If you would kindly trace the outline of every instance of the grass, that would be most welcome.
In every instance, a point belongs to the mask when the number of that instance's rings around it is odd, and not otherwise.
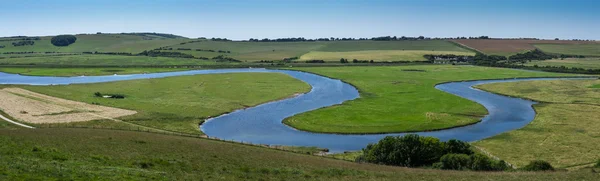
[[[259,147],[203,139],[138,132],[107,130],[62,128],[64,129],[22,129],[14,130],[0,129],[0,162],[5,163],[0,165],[0,179],[5,180],[175,180],[435,180],[593,180],[600,175],[589,171],[525,173],[520,172],[500,173],[415,169],[367,164],[362,164],[307,155],[286,152]]]
[[[600,43],[595,43],[597,44],[535,44],[534,46],[539,49],[545,52],[552,53],[561,54],[574,55],[595,56],[600,56]]]
[[[283,74],[271,73],[232,73],[230,74],[220,74],[184,76],[154,79],[135,80],[92,84],[81,84],[54,86],[14,86],[40,93],[66,99],[138,111],[135,115],[118,118],[125,121],[141,125],[173,131],[199,134],[198,124],[208,117],[215,116],[238,109],[254,106],[269,101],[286,98],[298,93],[309,92],[310,85]],[[100,92],[104,94],[120,94],[125,95],[126,99],[107,99],[95,97],[94,92]]]
[[[184,71],[189,69],[179,68],[40,68],[18,67],[0,67],[0,72],[3,72],[17,74],[39,76],[83,76],[81,75],[90,76],[104,75],[123,74],[131,74],[152,73],[161,72],[180,71]]]
[[[221,55],[227,56],[241,60],[249,61],[270,60],[281,60],[285,58],[307,56],[314,57],[314,53],[326,53],[330,54],[334,57],[327,60],[338,60],[343,57],[337,55],[343,53],[333,53],[336,52],[354,52],[354,54],[363,53],[358,51],[380,51],[380,53],[375,52],[367,55],[363,55],[361,59],[375,60],[392,58],[393,60],[423,60],[422,55],[418,55],[409,56],[395,51],[387,51],[390,50],[412,50],[431,51],[447,53],[471,53],[471,51],[464,49],[446,41],[438,40],[425,40],[421,41],[341,41],[327,42],[323,41],[317,42],[244,42],[204,41],[171,46],[174,50],[170,50],[209,58]],[[224,53],[200,51],[194,49],[216,50],[230,51],[232,53]],[[189,48],[193,50],[176,50],[178,48]],[[324,58],[314,58],[317,59],[326,59]],[[416,56],[417,59],[412,58]]]
[[[422,55],[431,54],[444,54],[467,55],[475,55],[475,53],[468,52],[452,51],[438,51],[416,50],[366,50],[364,51],[335,52],[312,51],[308,53],[301,56],[299,60],[319,60],[334,61],[338,61],[342,58],[350,59],[348,60],[351,61],[354,59],[363,60],[388,61],[408,60],[409,61],[423,61],[427,60]]]
[[[295,68],[293,69],[311,72],[342,80],[351,83],[359,89],[361,98],[338,105],[300,114],[284,120],[284,123],[301,130],[332,133],[381,133],[418,131],[442,129],[471,124],[477,122],[487,113],[484,107],[474,102],[444,92],[433,88],[436,84],[451,81],[524,77],[565,76],[570,74],[563,74],[483,67],[469,66],[430,65],[424,66],[365,67],[346,67],[342,68],[332,67],[304,68]],[[405,69],[415,69],[424,71],[401,71]]]
[[[441,40],[421,40],[419,41],[335,41],[327,44],[327,45],[317,49],[317,51],[332,52],[349,52],[354,51],[377,50],[416,50],[439,51],[445,51],[468,52],[472,51],[459,47],[454,44],[447,41]]]
[[[281,60],[285,58],[298,57],[310,51],[315,50],[325,45],[327,42],[239,42],[227,41],[229,42],[221,41],[201,41],[203,42],[187,43],[189,44],[169,46],[175,49],[180,48],[189,48],[193,50],[179,50],[179,52],[211,58],[217,55],[223,55],[237,59],[248,61],[271,60]],[[200,51],[195,51],[195,49],[201,49],[219,51],[217,50],[229,51],[232,53],[220,53]]]
[[[600,58],[566,58],[564,59],[555,59],[540,61],[535,61],[529,62],[524,65],[531,66],[537,65],[540,66],[554,66],[558,67],[563,66],[568,67],[572,67],[588,69],[600,69]]]
[[[0,41],[0,45],[4,45],[5,48],[0,49],[0,53],[5,52],[31,52],[29,51],[38,52],[83,52],[87,51],[92,52],[96,51],[101,52],[119,52],[138,53],[150,49],[177,44],[190,40],[182,38],[173,39],[167,38],[161,38],[149,36],[126,35],[116,34],[92,34],[90,35],[76,35],[77,39],[75,43],[65,47],[59,47],[55,46],[50,43],[51,36],[47,37],[41,37],[41,40],[36,40],[34,46],[22,46],[16,47],[11,44],[14,41]]]
[[[68,56],[46,56],[28,57],[10,58],[0,59],[0,64],[17,65],[63,65],[67,66],[80,65],[107,66],[112,66],[135,65],[141,66],[148,65],[212,65],[216,62],[205,60],[182,58],[158,57],[136,56],[103,55],[72,55]]]
[[[492,154],[518,166],[523,166],[532,160],[541,159],[549,162],[556,167],[568,167],[589,164],[599,158],[598,149],[600,145],[600,123],[597,118],[600,113],[600,90],[592,88],[600,84],[600,80],[557,80],[553,81],[535,81],[508,83],[486,84],[477,87],[485,90],[513,96],[522,97],[544,102],[534,106],[537,114],[533,122],[523,128],[480,141],[473,144],[484,148]]]

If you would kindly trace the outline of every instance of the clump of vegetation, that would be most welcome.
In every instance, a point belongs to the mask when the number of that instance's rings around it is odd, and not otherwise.
[[[554,171],[554,167],[549,163],[545,161],[541,160],[536,160],[532,161],[527,165],[524,168],[523,166],[523,170],[530,171]]]
[[[117,99],[124,99],[125,97],[125,95],[119,94],[107,94],[105,95],[99,92],[95,92],[94,95],[96,97],[103,97]]]
[[[504,161],[497,161],[481,154],[475,154],[468,143],[458,140],[450,140],[446,142],[442,142],[438,138],[432,137],[424,137],[414,134],[407,134],[409,135],[394,137],[390,136],[386,137],[375,144],[370,144],[363,150],[363,154],[356,159],[360,162],[366,162],[389,165],[412,167],[431,167],[440,169],[457,170],[492,171],[503,171],[509,168]]]
[[[598,159],[594,167],[599,168],[600,168],[600,159]]]
[[[308,60],[304,62],[308,63],[325,63],[325,61],[323,60]]]
[[[60,35],[56,36],[51,39],[51,43],[55,46],[67,46],[75,42],[77,39],[75,36],[71,35]]]
[[[14,42],[11,44],[14,46],[31,46],[35,44],[35,42],[31,40],[26,40],[22,41]]]

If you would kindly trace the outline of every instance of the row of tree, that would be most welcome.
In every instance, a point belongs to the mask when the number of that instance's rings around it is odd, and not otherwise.
[[[30,40],[22,40],[24,41],[13,42],[12,45],[16,47],[17,46],[32,46],[36,43],[34,41]]]
[[[0,38],[0,41],[23,41],[30,40],[34,41],[37,40],[41,40],[41,38],[39,37],[35,37],[19,36],[14,36],[12,37],[8,37]]]
[[[259,39],[251,38],[246,41],[255,42],[294,42],[317,41],[346,41],[363,40],[386,41],[409,40],[418,40],[441,39],[491,39],[487,36],[471,37],[441,38],[434,37],[434,38],[421,36],[415,37],[399,36],[401,37],[393,36],[380,36],[382,37],[362,38],[337,38],[333,37],[327,38],[322,38],[308,39],[303,37],[281,38],[271,39],[267,38]]]

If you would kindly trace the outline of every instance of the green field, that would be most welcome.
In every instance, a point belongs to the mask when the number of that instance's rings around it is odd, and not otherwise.
[[[566,58],[564,59],[556,59],[540,61],[534,61],[526,63],[525,65],[530,66],[538,65],[539,66],[553,66],[558,67],[563,66],[568,67],[572,67],[588,69],[600,69],[600,58]]]
[[[558,167],[569,167],[581,165],[588,165],[600,158],[600,123],[597,118],[600,113],[600,89],[594,88],[600,85],[600,80],[558,80],[554,81],[533,81],[509,83],[501,83],[481,85],[477,87],[489,91],[514,96],[527,98],[543,102],[534,106],[537,113],[535,120],[524,128],[506,133],[474,143],[474,145],[484,148],[490,153],[518,166],[523,166],[531,160],[539,159],[548,161]]]
[[[183,38],[167,38],[152,36],[126,35],[118,34],[90,34],[88,35],[76,35],[77,39],[75,43],[65,47],[58,47],[51,44],[49,40],[53,37],[41,37],[41,40],[34,40],[35,44],[31,46],[19,46],[15,47],[11,43],[16,41],[0,41],[0,45],[4,45],[6,48],[0,48],[0,53],[5,52],[70,52],[92,52],[96,51],[101,52],[119,52],[138,53],[147,50],[180,43],[190,40]]]
[[[364,51],[335,52],[312,51],[308,53],[301,56],[299,60],[313,60],[338,61],[342,58],[348,59],[350,62],[354,59],[361,60],[374,60],[375,62],[380,61],[396,61],[400,60],[409,61],[423,61],[427,60],[422,56],[429,54],[433,54],[437,55],[444,54],[467,55],[475,55],[475,53],[470,52],[448,51],[437,51],[415,50],[366,50]]]
[[[423,54],[474,54],[473,52],[455,45],[446,41],[438,40],[404,41],[365,41],[336,41],[330,42],[326,41],[310,42],[250,42],[228,41],[203,41],[178,45],[168,46],[174,50],[162,50],[165,51],[174,51],[189,54],[199,57],[207,57],[209,58],[220,55],[224,55],[241,60],[249,61],[270,60],[281,60],[285,58],[296,57],[302,57],[303,60],[314,59],[337,60],[343,57],[353,59],[349,56],[355,56],[359,59],[368,60],[424,60]],[[196,49],[229,51],[232,53],[224,53],[201,51],[196,51]],[[192,50],[176,50],[179,48],[189,48]],[[409,50],[420,50],[416,52],[407,53]],[[326,56],[318,56],[322,54],[326,54]],[[400,52],[406,49],[407,52]]]
[[[237,59],[248,61],[271,60],[281,60],[285,58],[298,57],[310,51],[318,49],[326,44],[326,42],[250,42],[228,41],[202,41],[200,42],[189,43],[182,45],[178,45],[170,46],[176,51],[189,54],[192,54],[196,56],[201,56],[210,58],[216,55],[223,55]],[[224,53],[201,51],[194,51],[197,49],[201,49],[218,51],[219,50],[232,52],[230,53]],[[178,48],[189,48],[193,50],[175,50]]]
[[[459,47],[454,44],[444,40],[430,40],[408,41],[410,40],[402,41],[372,41],[366,40],[364,41],[336,41],[328,43],[327,45],[321,48],[317,49],[317,51],[332,52],[346,52],[353,51],[376,50],[416,50],[439,51],[445,51],[468,52],[472,51]]]
[[[254,106],[269,101],[286,98],[298,93],[309,92],[310,85],[283,74],[271,73],[232,73],[224,74],[200,75],[125,81],[105,83],[52,86],[16,86],[36,92],[66,99],[138,111],[135,115],[118,118],[128,122],[151,127],[174,131],[192,133],[200,133],[198,124],[208,117],[215,116],[238,109]],[[126,99],[108,99],[95,97],[94,92],[100,92],[104,94],[124,94]]]
[[[471,124],[477,122],[487,113],[484,107],[476,103],[444,92],[434,88],[435,84],[451,81],[524,77],[565,76],[570,74],[563,74],[540,72],[535,72],[507,69],[470,66],[428,66],[364,67],[347,67],[293,68],[298,70],[311,72],[342,80],[350,83],[359,89],[361,98],[338,105],[296,115],[283,121],[287,124],[298,129],[316,132],[341,133],[380,133],[418,131],[441,129]],[[424,71],[402,71],[413,69]]]
[[[161,72],[184,71],[190,69],[178,68],[40,68],[18,67],[0,67],[0,72],[3,72],[17,74],[39,76],[84,76],[108,75],[119,74],[119,75],[126,74],[131,74],[152,73]]]
[[[561,54],[574,55],[595,56],[600,56],[600,43],[595,43],[597,44],[535,44],[534,46],[539,49],[545,52],[552,53]]]
[[[40,65],[49,65],[58,66],[62,65],[66,66],[81,65],[106,66],[112,66],[135,65],[139,66],[158,65],[212,65],[216,64],[214,61],[184,58],[158,57],[138,56],[103,55],[71,55],[69,56],[46,56],[0,59],[0,65],[4,64],[23,65],[29,65],[33,66]]]
[[[416,169],[357,163],[286,152],[254,146],[249,146],[204,139],[162,135],[150,133],[108,130],[62,128],[64,129],[22,129],[14,130],[0,129],[0,163],[0,180],[7,180],[175,180],[425,180],[429,181],[444,180],[545,180],[595,180],[600,176],[589,169],[570,172],[546,172],[534,173],[512,172],[499,173],[458,171],[446,171],[427,169]]]

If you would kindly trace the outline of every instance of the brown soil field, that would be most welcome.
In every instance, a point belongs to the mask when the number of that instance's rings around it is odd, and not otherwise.
[[[62,123],[88,121],[102,119],[111,119],[124,116],[136,114],[136,111],[127,110],[95,105],[79,102],[62,99],[44,95],[18,88],[6,88],[0,90],[0,110],[20,121],[39,124],[48,123]]]
[[[535,49],[534,44],[568,44],[572,45],[581,44],[599,44],[599,42],[589,41],[581,41],[559,40],[522,40],[514,39],[516,40],[500,39],[463,39],[459,40],[451,40],[454,42],[487,54],[502,55],[509,55]]]

